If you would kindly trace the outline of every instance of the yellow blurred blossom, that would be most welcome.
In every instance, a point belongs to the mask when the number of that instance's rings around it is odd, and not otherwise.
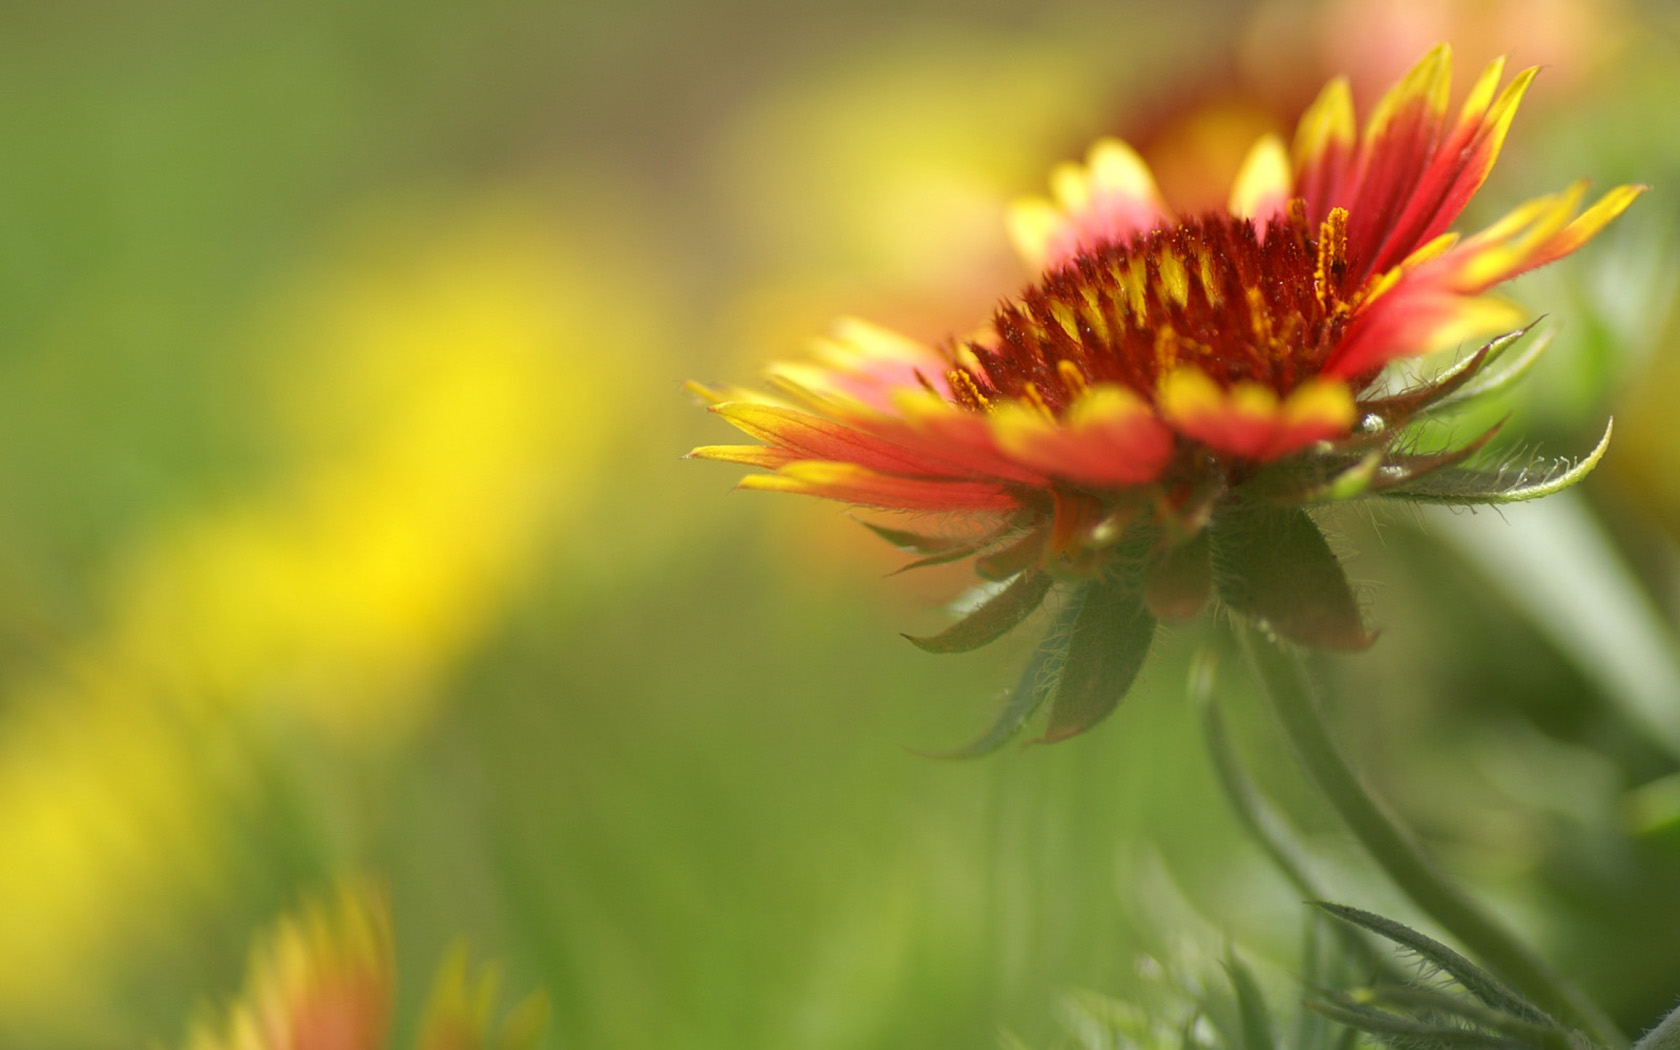
[[[160,908],[218,892],[230,862],[227,799],[238,799],[249,771],[223,753],[251,725],[279,719],[352,744],[397,739],[419,723],[446,689],[448,673],[492,631],[500,615],[597,504],[597,483],[616,420],[598,409],[600,387],[629,383],[656,312],[645,290],[592,249],[563,241],[560,224],[535,195],[508,194],[468,207],[390,209],[293,286],[253,336],[274,370],[242,394],[243,424],[272,436],[277,466],[248,487],[154,528],[122,558],[102,630],[62,648],[68,671],[16,683],[0,712],[0,885],[8,917],[0,926],[0,1016],[55,1031],[91,1023],[76,1004],[94,1001],[127,954],[162,944]]]
[[[337,732],[390,734],[427,709],[444,672],[487,632],[504,604],[530,578],[560,526],[588,505],[611,420],[590,394],[634,365],[630,354],[601,352],[623,338],[598,318],[599,297],[570,280],[537,213],[504,202],[427,241],[406,230],[372,247],[375,265],[331,264],[298,291],[279,349],[289,373],[279,378],[281,423],[296,469],[266,489],[181,522],[137,556],[119,598],[118,635],[127,658],[195,694],[282,704]]]

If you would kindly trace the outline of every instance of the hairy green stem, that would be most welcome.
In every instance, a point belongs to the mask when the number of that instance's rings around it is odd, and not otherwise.
[[[1627,1046],[1625,1038],[1596,1005],[1556,974],[1539,956],[1457,888],[1409,835],[1365,789],[1337,749],[1321,717],[1313,687],[1297,652],[1259,629],[1240,631],[1248,659],[1303,768],[1373,859],[1418,907],[1438,922],[1495,973],[1562,1022],[1580,1028],[1598,1043],[1613,1049]]]
[[[1634,1050],[1680,1050],[1680,1007],[1676,1007],[1661,1020],[1656,1027],[1647,1032],[1634,1046]]]

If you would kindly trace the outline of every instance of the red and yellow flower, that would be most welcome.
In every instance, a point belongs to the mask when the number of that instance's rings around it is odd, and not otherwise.
[[[389,1045],[396,985],[390,910],[384,894],[364,883],[345,883],[331,903],[315,901],[282,920],[254,951],[245,994],[233,1005],[224,1024],[200,1023],[188,1038],[186,1050],[382,1050]],[[546,999],[536,995],[523,1000],[497,1025],[492,1013],[496,997],[496,974],[492,971],[469,972],[465,953],[457,948],[440,968],[414,1044],[418,1050],[535,1050],[547,1017]]]
[[[1118,140],[1099,141],[1084,165],[1064,165],[1052,175],[1053,200],[1018,204],[1009,231],[1039,280],[999,308],[980,334],[931,347],[856,320],[842,322],[809,363],[776,367],[773,394],[696,387],[717,413],[761,444],[699,447],[691,455],[767,469],[743,480],[742,487],[817,495],[889,511],[947,513],[978,524],[954,537],[878,528],[889,539],[937,561],[974,555],[978,574],[1001,585],[994,597],[942,635],[915,641],[940,652],[972,648],[1004,633],[1038,606],[1057,580],[1070,583],[1059,621],[1003,719],[974,749],[996,746],[1049,699],[1048,740],[1083,731],[1114,707],[1137,672],[1158,619],[1194,616],[1210,599],[1300,642],[1354,648],[1369,641],[1342,571],[1302,506],[1372,493],[1451,503],[1498,502],[1544,495],[1581,477],[1603,449],[1566,472],[1478,471],[1458,465],[1492,435],[1436,452],[1418,453],[1409,425],[1517,376],[1534,353],[1489,370],[1521,332],[1494,341],[1429,382],[1396,392],[1384,366],[1519,326],[1521,310],[1489,293],[1497,284],[1575,251],[1624,210],[1643,187],[1617,187],[1583,210],[1584,183],[1527,203],[1470,237],[1448,231],[1492,169],[1533,69],[1504,82],[1503,61],[1488,66],[1452,113],[1450,51],[1438,46],[1382,98],[1360,130],[1345,80],[1332,81],[1302,117],[1291,148],[1272,135],[1256,144],[1236,179],[1227,210],[1186,217],[1171,215],[1140,157]]]

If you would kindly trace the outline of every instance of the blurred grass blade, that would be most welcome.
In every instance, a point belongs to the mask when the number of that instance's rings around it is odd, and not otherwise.
[[[1252,972],[1233,952],[1228,952],[1224,964],[1234,989],[1240,1022],[1243,1050],[1276,1050],[1275,1028],[1267,1006]]]
[[[1542,633],[1588,677],[1634,726],[1676,758],[1680,758],[1680,667],[1680,650],[1664,619],[1578,494],[1564,493],[1543,502],[1501,512],[1509,525],[1443,513],[1428,516],[1431,533],[1445,538],[1485,574]]]

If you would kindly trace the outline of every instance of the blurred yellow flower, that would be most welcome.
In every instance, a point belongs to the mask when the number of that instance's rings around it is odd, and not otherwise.
[[[492,631],[503,610],[558,552],[592,549],[558,542],[568,529],[590,521],[603,461],[624,421],[597,409],[600,388],[631,385],[658,309],[645,290],[596,249],[562,239],[559,222],[537,195],[507,194],[473,204],[386,211],[287,291],[253,337],[274,369],[249,391],[248,424],[277,448],[275,472],[220,501],[157,528],[129,552],[111,589],[104,631],[65,645],[61,662],[72,670],[15,685],[0,714],[0,889],[9,917],[0,924],[0,1016],[54,1031],[96,1023],[77,1005],[95,1001],[128,952],[155,951],[168,923],[148,921],[167,905],[224,891],[229,863],[227,800],[241,798],[250,755],[227,756],[229,744],[253,724],[287,721],[352,744],[399,740],[434,707],[450,671]]]
[[[118,631],[126,657],[195,694],[280,704],[337,733],[391,735],[427,710],[444,673],[489,630],[504,603],[532,576],[559,527],[588,504],[612,421],[586,393],[624,378],[636,358],[602,351],[621,339],[587,290],[576,288],[535,209],[506,201],[469,215],[443,232],[400,229],[359,248],[374,263],[330,264],[295,293],[275,350],[287,371],[277,379],[281,433],[297,461],[288,478],[180,523],[139,554],[119,597]]]

